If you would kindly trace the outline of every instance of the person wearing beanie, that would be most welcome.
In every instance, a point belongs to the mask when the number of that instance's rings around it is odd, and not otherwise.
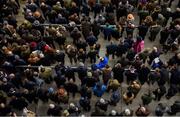
[[[49,107],[47,111],[47,115],[50,116],[61,116],[62,107],[58,106],[54,104],[49,104]]]
[[[133,46],[134,49],[136,53],[140,53],[144,48],[144,39],[143,41],[142,37],[138,36],[136,41]]]
[[[143,104],[143,105],[147,105],[151,103],[154,98],[152,95],[153,94],[149,91],[146,95],[146,93],[141,96],[141,97]]]
[[[158,24],[156,23],[158,22],[153,22],[152,26],[150,28],[150,35],[149,40],[153,42],[155,41],[157,35],[160,31],[161,30],[161,26]]]
[[[75,27],[70,33],[70,35],[73,39],[73,44],[75,44],[75,46],[80,39],[81,37],[81,34],[77,27]]]
[[[106,112],[108,108],[109,103],[108,102],[108,101],[102,98],[99,98],[101,99],[97,101],[95,105],[95,107],[98,107],[102,110]]]
[[[123,100],[125,101],[126,105],[131,104],[134,98],[134,94],[130,91],[126,92],[123,94]]]
[[[133,23],[135,19],[133,15],[134,14],[128,14],[127,17],[127,21]]]
[[[114,106],[118,105],[117,104],[120,100],[120,93],[117,89],[116,91],[113,91],[111,97],[110,98],[110,102],[109,103]]]
[[[81,97],[79,101],[80,106],[83,107],[84,110],[86,111],[90,111],[91,107],[90,102],[91,100],[87,97]]]
[[[108,83],[110,78],[111,80],[112,76],[112,68],[108,65],[106,65],[104,69],[103,67],[102,73],[103,71],[102,76],[103,74],[103,82],[106,86]]]
[[[105,92],[107,89],[106,85],[102,84],[99,82],[97,83],[96,84],[93,88],[94,95],[98,96],[96,97],[101,97]]]
[[[79,115],[81,111],[79,107],[73,103],[70,103],[69,106],[68,111],[71,116],[78,116]]]
[[[86,76],[83,80],[83,84],[84,84],[88,87],[94,87],[96,82],[96,79],[92,76],[92,72],[88,71],[90,72],[87,72],[87,78]]]
[[[110,114],[108,115],[111,116],[119,116],[118,112],[115,110],[111,110]]]
[[[75,95],[78,91],[78,87],[73,80],[74,79],[70,79],[68,83],[65,84],[65,88],[67,91],[69,96],[69,93],[72,93],[72,96],[75,97]]]
[[[40,78],[44,79],[46,83],[50,83],[52,80],[52,68],[50,67],[45,67],[41,66],[43,67],[39,67],[39,74]]]
[[[124,111],[119,114],[121,116],[133,116],[133,110],[126,108],[127,109],[123,110]]]
[[[66,117],[70,115],[69,114],[68,110],[64,110],[62,114],[62,116]]]
[[[81,80],[81,84],[83,85],[84,81],[83,83],[83,79],[87,76],[87,67],[83,64],[85,63],[80,62],[79,64],[79,68],[78,66],[76,70],[77,71],[79,79]]]
[[[66,104],[68,103],[69,99],[68,93],[64,87],[62,85],[57,91],[56,93],[58,98],[58,101],[63,103]]]
[[[111,78],[108,83],[107,87],[108,87],[107,91],[110,91],[112,88],[112,91],[116,91],[120,86],[120,84],[118,80],[117,79],[113,79]]]
[[[86,50],[85,52],[82,48],[78,50],[77,57],[78,61],[83,62],[81,63],[85,63],[87,57]]]
[[[141,85],[139,81],[133,81],[132,83],[131,81],[130,87],[129,85],[128,90],[132,91],[135,97],[136,97],[136,96],[140,90],[141,89]]]
[[[145,117],[149,115],[150,114],[150,110],[147,108],[143,106],[141,106],[136,110],[135,114],[136,112],[136,116],[141,116]]]

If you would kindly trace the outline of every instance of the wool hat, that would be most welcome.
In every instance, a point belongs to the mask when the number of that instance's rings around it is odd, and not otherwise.
[[[126,116],[129,116],[131,113],[130,109],[125,109],[125,111],[124,111]]]
[[[92,73],[91,72],[87,72],[87,76],[88,78],[92,78]]]
[[[112,109],[111,114],[115,116],[117,112],[114,110],[113,111]]]
[[[37,43],[35,42],[31,42],[30,45],[31,48],[33,48],[37,47]]]
[[[58,90],[58,94],[61,96],[63,96],[65,94],[65,90],[61,88],[61,89]]]
[[[11,78],[14,78],[16,76],[14,75],[16,74],[13,73],[9,74],[10,79]]]
[[[48,90],[49,93],[53,93],[54,91],[54,90],[51,86]]]
[[[7,78],[3,78],[3,82],[6,83],[7,82]]]
[[[79,65],[80,67],[84,67],[84,63],[80,62]]]
[[[69,107],[71,108],[75,107],[75,104],[74,103],[70,103]]]
[[[169,12],[171,12],[171,8],[168,7],[166,10]]]
[[[101,101],[99,102],[104,104],[105,102],[106,101],[102,98],[99,100]]]
[[[65,116],[69,116],[69,114],[68,110],[64,110],[63,115]]]
[[[38,18],[42,15],[41,14],[39,11],[35,11],[37,12],[34,12],[34,16]]]
[[[49,108],[52,109],[56,106],[53,104],[49,104]]]
[[[178,30],[180,30],[180,25],[178,24],[174,27]]]
[[[60,50],[56,50],[56,53],[60,53]]]
[[[128,20],[134,20],[135,19],[133,15],[132,14],[128,14],[127,19]]]
[[[147,111],[146,110],[146,108],[144,107],[140,107],[140,110],[143,112]]]

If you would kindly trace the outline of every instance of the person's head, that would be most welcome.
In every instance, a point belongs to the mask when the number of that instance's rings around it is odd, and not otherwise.
[[[3,103],[1,103],[0,106],[0,108],[5,108],[5,104]]]
[[[138,36],[137,39],[138,42],[142,41],[142,37],[140,36]]]
[[[145,68],[146,66],[147,65],[143,64],[142,63],[141,68]]]
[[[54,88],[50,87],[49,89],[48,87],[48,93],[50,93],[50,94],[54,92]]]
[[[91,72],[87,72],[87,76],[88,78],[92,78],[92,73]]]
[[[159,73],[160,71],[159,67],[158,69],[157,67],[155,70],[156,73]]]
[[[130,116],[131,112],[130,109],[125,109],[124,113],[126,116]]]
[[[56,3],[56,5],[61,6],[61,4],[58,0]]]
[[[104,61],[104,57],[100,57],[99,59],[100,61]]]
[[[114,116],[118,113],[114,110],[112,110],[111,113],[111,115],[115,115]]]
[[[144,113],[146,112],[146,108],[142,106],[141,108],[140,106],[140,111]]]
[[[69,108],[74,108],[75,106],[75,104],[74,103],[70,103],[69,106]]]
[[[128,14],[127,19],[129,21],[133,21],[134,20],[134,16],[132,14]]]
[[[62,115],[66,117],[70,115],[69,114],[68,110],[64,110]]]
[[[40,71],[43,72],[45,72],[45,68],[43,67],[41,67]]]
[[[118,63],[114,66],[120,68],[121,67],[121,63]]]
[[[154,52],[157,52],[158,51],[157,47],[154,46],[153,49]]]
[[[178,57],[176,58],[180,60],[180,52],[179,53],[178,52],[176,56]]]
[[[165,9],[169,12],[173,11],[171,9],[171,8],[170,9],[169,7]]]
[[[108,65],[105,66],[106,70],[107,69],[111,67]]]
[[[80,67],[84,67],[84,63],[80,62],[79,65]]]
[[[132,95],[132,92],[128,91],[127,94],[128,97],[132,97],[133,93]]]
[[[10,73],[12,74],[9,74],[9,78],[11,79],[15,78],[15,74],[14,73]]]
[[[71,78],[69,81],[69,83],[74,83],[73,79]]]
[[[99,81],[97,84],[97,89],[100,89],[102,85]]]
[[[176,8],[176,11],[179,12],[180,12],[180,8]]]
[[[105,102],[105,101],[102,97],[100,100],[100,103],[104,104]]]
[[[50,105],[49,103],[49,108],[51,109],[55,108],[55,105],[51,103]]]

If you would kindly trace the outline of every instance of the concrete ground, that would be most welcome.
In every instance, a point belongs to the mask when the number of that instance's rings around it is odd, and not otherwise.
[[[127,106],[124,102],[122,98],[122,93],[126,91],[127,90],[127,86],[126,82],[121,83],[121,87],[119,89],[121,93],[121,99],[117,106],[109,106],[108,108],[107,115],[113,109],[114,109],[119,112],[122,112],[125,108],[129,108],[135,111],[138,108],[139,104],[142,104],[141,96],[145,93],[146,93],[150,90],[151,91],[157,88],[158,86],[156,83],[152,86],[150,86],[145,83],[142,87],[136,98],[133,100],[132,104],[131,104]],[[161,100],[162,101],[152,101],[148,106],[151,112],[151,116],[155,115],[154,110],[158,103],[163,103],[166,105],[172,105],[176,100],[180,100],[180,95],[178,94],[169,100],[168,100],[163,96]],[[36,106],[36,104],[30,104],[28,107],[28,109],[37,113],[37,115],[41,116],[44,115],[45,117],[48,107],[49,103],[54,103],[52,102],[44,103],[40,101],[39,102]],[[100,51],[100,56],[104,56],[105,52],[105,48],[109,43],[108,41],[103,39],[103,35],[101,34],[100,34],[98,42],[102,45],[102,47]],[[160,47],[159,42],[159,35],[157,38],[155,42],[150,42],[148,39],[149,33],[148,33],[145,40],[145,48],[151,48],[154,46]],[[24,21],[24,18],[22,14],[22,8],[25,2],[23,2],[25,1],[21,2],[21,9],[19,15],[16,16],[19,24]],[[171,52],[168,52],[165,56],[163,53],[160,58],[164,61],[166,61],[175,54]],[[94,111],[94,105],[98,98],[94,96],[93,96],[91,100],[91,105],[92,107],[91,112]],[[70,102],[78,103],[80,96],[78,93],[75,98],[70,97]],[[111,92],[109,93],[105,93],[103,96],[103,98],[108,99],[110,99],[111,93]],[[174,11],[176,7],[178,0],[175,0],[172,5],[172,10]],[[110,58],[109,63],[110,66],[113,66],[114,64],[117,60],[118,59],[114,60]],[[139,19],[136,13],[135,15],[136,23],[138,26]],[[49,85],[45,85],[44,87],[48,87],[50,86],[56,88],[55,85],[55,83],[53,83]],[[67,58],[65,62],[66,65],[70,65],[69,59]],[[82,112],[82,114],[87,115],[87,116],[90,115],[90,112]],[[66,109],[67,107],[67,105],[62,104],[60,105]],[[72,40],[69,36],[68,38],[68,42],[69,44]],[[137,30],[135,30],[134,36],[136,36]],[[17,110],[18,115],[21,115],[22,112],[18,112]],[[77,84],[80,84],[80,82],[81,81],[77,80]],[[180,113],[179,112],[176,116],[180,115]],[[168,84],[166,84],[167,89],[168,88]],[[85,64],[90,65],[88,62]],[[117,42],[115,39],[114,42]],[[169,23],[171,20],[170,18],[170,20]],[[166,113],[165,115],[167,115]]]

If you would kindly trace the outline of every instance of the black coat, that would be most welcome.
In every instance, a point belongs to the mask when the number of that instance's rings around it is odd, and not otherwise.
[[[95,36],[88,36],[86,40],[86,42],[90,45],[88,46],[93,46],[97,41],[97,40]]]
[[[123,16],[127,16],[127,8],[125,7],[125,5],[122,5],[117,9],[117,12],[116,12],[117,14],[116,14],[118,18],[123,17]],[[119,20],[119,19],[118,19]]]
[[[175,69],[171,71],[170,84],[175,84],[176,85],[180,84],[180,70],[176,69]]]
[[[150,74],[150,69],[147,67],[143,68],[142,68],[138,70],[139,77],[138,77],[141,82],[146,82],[148,77],[149,72]]]
[[[81,80],[87,76],[87,68],[83,67],[81,67],[81,66],[77,68],[78,75],[80,80]]]
[[[65,90],[66,88],[67,92],[74,93],[78,92],[78,86],[74,83],[66,83],[65,86]]]
[[[172,110],[175,114],[176,113],[180,112],[180,101],[175,101],[175,102],[171,107],[171,112]]]
[[[168,65],[172,65],[171,66],[175,64],[176,64],[180,65],[180,59],[177,58],[177,55],[173,56],[170,60],[169,58]]]
[[[7,106],[4,108],[0,108],[0,116],[9,116],[10,112],[12,112],[11,108]]]
[[[95,106],[100,108],[102,110],[107,111],[108,105],[107,99],[106,101],[105,99],[105,103],[101,103],[99,100],[95,105]]]
[[[22,97],[20,98],[14,99],[10,101],[9,105],[16,109],[21,110],[26,107],[28,106],[28,105],[27,101],[23,98]]]
[[[86,84],[87,87],[94,87],[96,82],[96,79],[94,78],[87,78],[89,77],[85,78],[83,81],[83,84]]]
[[[55,56],[55,59],[56,61],[64,63],[65,53],[61,52],[59,54],[58,52]]]
[[[112,45],[108,45],[106,48],[107,50],[107,54],[115,54],[115,53],[117,49],[117,45],[115,44],[110,44]]]
[[[70,68],[67,68],[65,72],[65,77],[67,77],[69,81],[71,78],[75,81],[75,73],[74,69]]]
[[[61,113],[62,107],[58,106],[55,106],[55,107],[51,109],[51,108],[48,109],[47,114],[49,116],[61,116]]]
[[[165,29],[161,31],[160,34],[160,44],[164,44],[168,38],[168,37],[170,33],[170,31],[166,29]]]
[[[132,71],[127,71],[125,74],[127,78],[128,81],[132,81],[136,80],[138,75],[136,71],[133,73],[130,72]]]
[[[116,54],[117,56],[121,56],[126,53],[127,49],[125,45],[121,44],[117,46]]]
[[[147,25],[143,25],[143,24],[138,27],[139,32],[139,36],[141,36],[144,40],[144,36],[145,37],[148,30],[148,26]]]
[[[122,68],[115,67],[112,69],[113,73],[114,79],[116,79],[121,82],[123,81],[124,77],[123,78],[124,69]]]

